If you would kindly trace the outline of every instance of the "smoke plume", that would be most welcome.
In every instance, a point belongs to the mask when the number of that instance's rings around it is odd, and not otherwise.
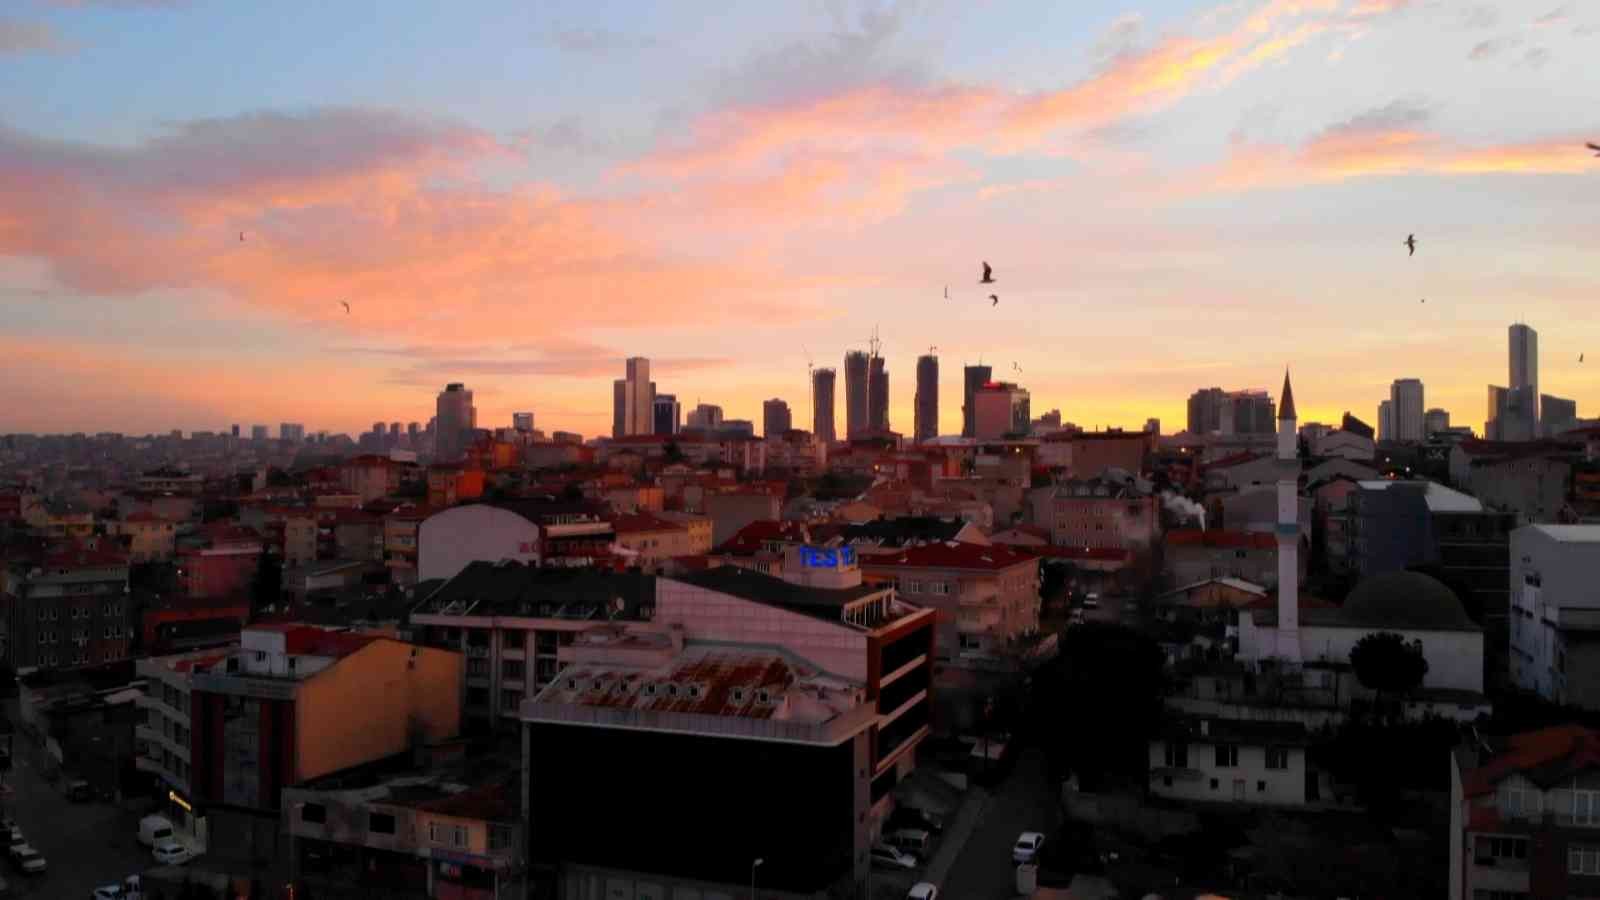
[[[1161,494],[1163,506],[1182,521],[1186,522],[1192,520],[1197,521],[1202,531],[1206,528],[1206,510],[1202,504],[1176,493],[1170,491],[1166,491]]]

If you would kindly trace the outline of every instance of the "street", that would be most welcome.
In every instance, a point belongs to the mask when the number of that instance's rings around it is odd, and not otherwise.
[[[1039,831],[1053,838],[1060,818],[1058,787],[1050,783],[1042,752],[1034,747],[1024,748],[1012,773],[998,786],[981,819],[945,880],[941,890],[942,895],[963,900],[1007,900],[1016,896],[1015,867],[1011,860],[1012,846],[1023,831]]]
[[[14,767],[5,780],[13,792],[5,797],[4,809],[17,821],[27,841],[45,857],[49,869],[42,875],[25,875],[7,861],[4,877],[11,887],[10,896],[49,898],[88,898],[95,887],[115,882],[154,865],[149,850],[138,843],[136,836],[138,815],[104,802],[72,803],[56,787],[46,782],[41,774],[42,749],[20,732],[16,735]]]

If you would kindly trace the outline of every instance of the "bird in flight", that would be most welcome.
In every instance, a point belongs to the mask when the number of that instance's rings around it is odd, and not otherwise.
[[[949,295],[948,286],[944,286],[944,299],[949,300]]]
[[[346,301],[339,301],[344,308],[347,314],[350,314],[351,310],[350,304]]]
[[[983,270],[982,277],[980,281],[981,284],[987,284],[994,283],[994,279],[992,276],[992,268],[986,261],[982,263]]]
[[[1021,373],[1022,371],[1021,366],[1014,361],[1013,366],[1014,371]]]
[[[1424,298],[1423,297],[1420,301],[1420,303],[1424,304],[1426,303],[1426,299]]]
[[[239,235],[239,240],[244,243],[245,240],[245,232],[241,231]]]
[[[1586,142],[1586,147],[1591,150],[1595,151],[1596,157],[1600,157],[1600,145],[1593,142]]]
[[[1416,244],[1415,236],[1412,234],[1403,242],[1409,249],[1408,256],[1414,256]]]
[[[1584,354],[1580,353],[1579,363],[1583,363],[1584,361]]]
[[[992,301],[992,307],[998,305],[999,299],[997,295],[992,294],[988,296]]]

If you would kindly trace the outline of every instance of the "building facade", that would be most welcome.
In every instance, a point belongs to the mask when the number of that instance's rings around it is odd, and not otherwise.
[[[1594,590],[1600,567],[1600,525],[1531,525],[1518,528],[1510,536],[1510,674],[1514,685],[1556,703],[1600,711],[1600,597]]]
[[[77,542],[47,553],[37,561],[0,569],[0,627],[0,656],[14,669],[34,668],[51,669],[96,665],[128,659],[133,618],[128,593],[128,562],[125,555],[92,539],[88,542]]]
[[[939,418],[939,373],[938,358],[931,353],[920,356],[917,361],[914,427],[913,439],[919,443],[938,436]]]
[[[1424,386],[1420,379],[1407,378],[1395,380],[1391,386],[1390,397],[1394,432],[1388,439],[1409,442],[1420,442],[1425,439],[1424,417],[1425,413]]]
[[[970,365],[963,368],[963,423],[962,436],[969,438],[976,437],[976,410],[974,399],[979,389],[992,380],[992,368],[984,365]]]
[[[846,398],[846,437],[852,441],[865,436],[870,431],[869,404],[869,373],[870,359],[864,351],[850,351],[845,356],[844,367]]]
[[[998,440],[1013,436],[1025,436],[1031,431],[1031,412],[1029,392],[1017,385],[1007,382],[988,382],[977,389],[973,397],[974,411],[974,437],[979,440]]]
[[[473,394],[461,383],[451,383],[437,396],[435,424],[435,458],[442,461],[454,461],[461,458],[470,440],[469,436],[476,427],[476,410],[473,404]]]
[[[836,373],[833,368],[820,368],[812,372],[813,432],[819,441],[830,444],[837,440],[835,421],[835,395]]]
[[[763,437],[771,438],[792,430],[792,417],[790,409],[787,403],[781,399],[775,398],[763,402]]]
[[[657,394],[654,399],[654,426],[653,433],[657,435],[676,435],[681,429],[681,405],[674,394]]]

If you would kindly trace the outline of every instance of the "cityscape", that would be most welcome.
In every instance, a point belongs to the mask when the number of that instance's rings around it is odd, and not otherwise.
[[[1600,10],[1583,2],[1344,0],[953,5],[865,0],[723,8],[696,4],[237,5],[203,0],[21,0],[0,20],[0,729],[0,897],[112,900],[1012,900],[1600,897],[1600,390],[1596,377],[1600,132],[1592,72]]]

